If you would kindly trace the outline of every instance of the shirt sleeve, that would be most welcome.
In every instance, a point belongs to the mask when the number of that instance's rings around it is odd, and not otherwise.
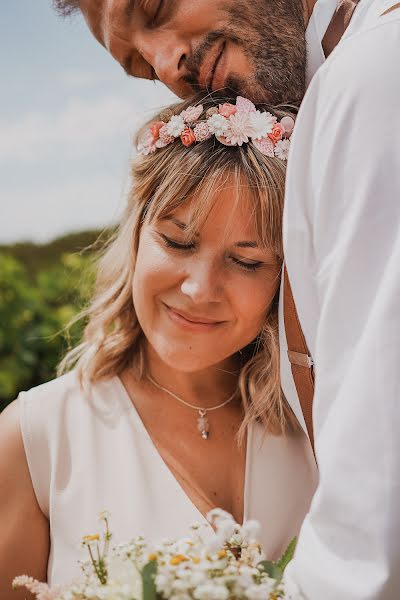
[[[286,575],[290,597],[311,600],[398,600],[400,592],[400,71],[399,65],[400,26],[398,21],[358,35],[327,63],[311,94],[317,97],[317,103],[308,102],[315,112],[310,138],[310,172],[303,175],[310,181],[310,196],[304,201],[304,218],[309,224],[310,245],[312,249],[315,292],[318,308],[314,346],[316,377],[314,420],[317,459],[320,471],[320,483],[302,528],[295,557]],[[307,116],[307,99],[301,118]]]

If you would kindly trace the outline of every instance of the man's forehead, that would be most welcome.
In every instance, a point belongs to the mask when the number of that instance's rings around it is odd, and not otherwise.
[[[120,27],[126,23],[128,15],[135,9],[135,6],[141,4],[140,0],[82,0],[81,8],[88,25],[97,40],[109,50],[109,42],[111,29]]]
[[[82,0],[81,8],[88,25],[95,37],[109,50],[110,31],[115,30],[120,30],[129,26],[134,12],[138,9],[146,10],[147,5],[151,0]]]

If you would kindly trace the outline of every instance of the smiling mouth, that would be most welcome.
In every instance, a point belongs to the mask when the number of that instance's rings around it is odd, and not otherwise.
[[[218,321],[204,317],[198,317],[181,311],[164,304],[164,308],[165,307],[171,319],[176,323],[182,326],[187,327],[194,330],[212,330],[226,322],[224,321]]]
[[[220,44],[216,45],[210,50],[208,55],[203,62],[199,72],[199,84],[202,88],[207,90],[214,89],[213,85],[216,72],[225,48],[225,42],[221,42]]]
[[[224,86],[223,65],[223,57],[226,43],[224,42],[221,49],[213,68],[211,81],[210,86],[213,91],[221,90]]]

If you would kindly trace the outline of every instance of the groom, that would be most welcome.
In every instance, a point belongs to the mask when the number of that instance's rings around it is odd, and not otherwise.
[[[316,383],[313,415],[316,456],[320,470],[320,484],[301,532],[297,553],[288,573],[287,584],[293,587],[293,597],[311,600],[398,600],[400,596],[400,68],[400,4],[395,0],[222,0],[57,0],[58,8],[66,13],[81,10],[94,36],[132,76],[161,80],[178,95],[187,96],[200,89],[229,88],[256,101],[301,101],[312,78],[296,124],[289,163],[284,228],[286,262],[306,342],[315,365]],[[303,420],[286,354],[284,326],[281,330],[283,387],[299,419]]]

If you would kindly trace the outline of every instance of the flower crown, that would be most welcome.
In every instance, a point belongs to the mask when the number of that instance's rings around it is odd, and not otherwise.
[[[179,139],[184,146],[189,147],[196,143],[204,141],[214,136],[221,143],[227,146],[240,146],[251,141],[256,148],[265,156],[287,160],[290,146],[290,139],[294,126],[294,118],[285,115],[279,122],[277,117],[266,111],[259,111],[251,101],[239,95],[236,99],[236,104],[226,103],[207,109],[205,120],[199,120],[203,112],[203,105],[191,106],[176,116],[170,109],[161,112],[159,121],[155,121],[144,134],[139,141],[137,149],[140,155],[148,155],[161,148],[165,147]]]

